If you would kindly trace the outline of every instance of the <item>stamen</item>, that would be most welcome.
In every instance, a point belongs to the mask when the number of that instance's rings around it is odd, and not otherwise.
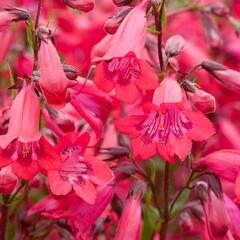
[[[126,85],[128,84],[137,78],[138,78],[141,73],[141,70],[138,61],[135,57],[124,57],[120,58],[115,58],[110,61],[107,66],[107,71],[111,74],[113,75],[112,78],[114,82],[122,85]]]

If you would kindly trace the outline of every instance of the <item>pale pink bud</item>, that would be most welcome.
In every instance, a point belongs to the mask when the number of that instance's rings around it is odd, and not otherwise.
[[[221,85],[228,89],[233,91],[238,92],[240,91],[240,72],[230,69],[220,64],[206,61],[202,63],[201,66],[216,78]]]
[[[66,4],[67,5],[72,8],[75,9],[85,12],[87,12],[91,11],[94,7],[94,0],[63,0]]]
[[[208,93],[200,89],[197,89],[193,92],[187,92],[187,96],[192,105],[198,110],[204,113],[205,114],[215,112],[216,108],[216,104],[215,97]]]
[[[15,174],[12,171],[12,170],[11,166],[9,166],[1,168],[0,173],[0,193],[3,194],[11,194],[15,187],[17,182],[17,178]]]
[[[126,8],[120,11],[114,16],[108,19],[104,26],[105,31],[110,34],[114,34],[117,30],[121,23],[127,15],[132,9],[131,7],[126,7]]]
[[[179,35],[175,35],[171,37],[167,40],[165,47],[165,53],[167,57],[173,57],[178,55],[184,50],[185,44],[186,43],[183,37]]]

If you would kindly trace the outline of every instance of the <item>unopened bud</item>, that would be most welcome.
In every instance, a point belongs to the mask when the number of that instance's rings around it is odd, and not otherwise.
[[[71,8],[79,10],[84,12],[88,12],[92,10],[94,7],[94,0],[63,0],[67,6],[68,5]]]
[[[194,187],[194,193],[197,198],[201,200],[201,202],[203,202],[207,201],[208,197],[208,187],[207,183],[203,181],[199,181],[199,183],[198,181]]]
[[[64,72],[68,79],[72,80],[76,80],[80,73],[78,69],[72,66],[63,64],[62,65]]]
[[[206,70],[210,72],[212,72],[222,70],[227,70],[227,67],[219,63],[212,61],[205,61],[201,63],[201,67]]]
[[[99,153],[103,155],[106,155],[106,159],[104,160],[112,160],[117,159],[122,157],[126,157],[129,156],[130,152],[128,148],[126,147],[120,147],[122,146],[118,147],[102,148],[99,149]]]
[[[167,40],[165,47],[165,53],[168,58],[171,57],[173,57],[179,55],[183,50],[185,46],[185,42],[184,38],[179,35],[175,35],[171,37]]]
[[[186,211],[185,211],[181,213],[179,217],[179,224],[181,228],[184,232],[190,233],[192,232],[194,228],[194,224],[192,218],[188,212]]]
[[[12,7],[8,6],[3,9],[14,16],[13,21],[26,21],[31,19],[31,15],[29,11],[25,9],[21,8]]]
[[[133,198],[135,199],[137,198],[142,199],[144,196],[146,192],[147,188],[147,183],[142,180],[137,180],[131,187],[130,192],[129,190],[128,196],[129,198]]]
[[[126,7],[126,8],[120,11],[114,16],[108,19],[104,26],[105,31],[110,34],[114,34],[117,30],[121,23],[127,15],[132,9],[131,7]]]
[[[203,21],[204,31],[206,39],[211,47],[216,48],[222,47],[223,43],[223,40],[221,36],[220,35],[219,30],[217,26],[213,17],[208,14],[204,14],[203,17]]]
[[[51,38],[53,35],[53,34],[52,30],[44,26],[39,26],[41,27],[38,27],[36,31],[36,35],[37,35],[39,39],[45,41],[45,39]]]
[[[230,69],[223,65],[210,61],[206,61],[201,64],[202,68],[206,70],[213,76],[214,76],[217,81],[223,86],[228,89],[232,91],[239,92],[240,90],[240,72]]]
[[[190,81],[186,79],[187,80],[184,80],[181,84],[181,85],[185,91],[190,92],[195,92],[198,88],[199,90],[199,86],[197,84]]]
[[[132,163],[128,162],[126,162],[118,164],[111,169],[117,172],[126,173],[124,174],[132,175],[136,172],[136,168]]]
[[[194,90],[196,91],[191,92],[187,92],[187,96],[189,101],[190,101],[194,108],[201,112],[205,114],[215,112],[216,108],[216,102],[215,97],[208,93],[198,88]]]
[[[208,9],[208,11],[216,16],[220,17],[224,17],[228,15],[230,12],[230,11],[229,7],[225,4],[221,2],[217,2],[219,3],[215,3],[208,7],[207,11]]]
[[[131,3],[132,2],[134,1],[132,0],[113,0],[113,3],[119,7],[121,6],[125,6]]]

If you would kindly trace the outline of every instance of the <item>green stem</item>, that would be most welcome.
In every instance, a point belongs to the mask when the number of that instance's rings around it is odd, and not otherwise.
[[[163,186],[163,214],[164,220],[162,223],[160,230],[160,239],[162,240],[166,240],[167,234],[168,225],[169,219],[169,164],[166,160],[165,165],[164,171]]]

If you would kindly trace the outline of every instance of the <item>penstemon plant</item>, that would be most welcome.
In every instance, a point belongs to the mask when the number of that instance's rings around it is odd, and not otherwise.
[[[95,239],[104,240],[178,240],[182,239],[225,240],[240,240],[240,127],[237,120],[240,115],[239,101],[240,81],[240,2],[236,0],[187,0],[6,0],[0,2],[0,101],[0,240],[91,240]]]

